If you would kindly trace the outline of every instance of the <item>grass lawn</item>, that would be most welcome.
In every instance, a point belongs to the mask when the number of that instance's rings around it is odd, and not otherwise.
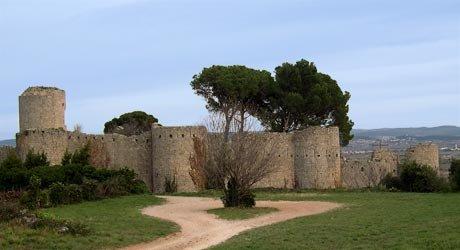
[[[347,205],[343,208],[323,214],[300,218],[253,230],[243,233],[216,247],[213,249],[389,249],[460,249],[460,193],[437,193],[427,194],[413,193],[363,192],[358,191],[354,192],[314,192],[310,191],[298,192],[269,192],[257,191],[256,198],[262,200],[309,200],[338,202]],[[213,192],[199,194],[205,196],[217,196],[220,194]]]
[[[255,207],[253,208],[220,208],[208,210],[207,212],[210,213],[217,215],[219,218],[227,220],[241,220],[248,219],[266,214],[273,212],[278,211],[276,208],[262,207]]]
[[[41,212],[53,215],[58,218],[71,220],[81,222],[89,226],[92,231],[89,236],[82,236],[60,235],[52,231],[46,230],[34,230],[26,228],[22,226],[12,226],[9,224],[0,224],[0,249],[77,249],[114,248],[152,240],[180,230],[175,224],[150,217],[141,214],[140,209],[152,205],[157,205],[161,204],[163,200],[152,195],[137,195],[84,203],[41,210]]]

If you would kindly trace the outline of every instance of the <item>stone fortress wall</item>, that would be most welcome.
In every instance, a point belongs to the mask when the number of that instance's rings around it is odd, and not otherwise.
[[[20,131],[22,132],[28,129],[38,128],[45,129],[58,128],[65,129],[65,112],[66,104],[64,91],[53,87],[29,87],[19,98],[19,111]]]
[[[24,159],[29,151],[38,152],[44,152],[52,165],[59,165],[66,151],[73,152],[78,149],[82,148],[89,143],[90,147],[91,163],[95,166],[112,169],[118,169],[124,167],[130,167],[137,173],[140,179],[151,185],[151,142],[150,133],[146,133],[138,136],[133,136],[129,137],[117,134],[101,135],[92,135],[75,132],[66,131],[62,129],[33,129],[17,134],[16,140],[17,142],[17,151],[20,158]]]
[[[399,170],[398,167],[401,163],[414,161],[419,164],[431,166],[439,175],[439,158],[438,145],[431,143],[422,143],[406,149],[405,155],[401,156],[394,152],[386,148],[381,148],[374,150],[374,151],[369,159],[357,159],[342,157],[341,170],[342,168],[342,187],[347,188],[361,188],[378,186],[383,178],[388,174],[397,175]]]
[[[89,143],[90,147],[91,162],[94,166],[113,169],[128,167],[134,170],[147,185],[155,192],[164,192],[167,183],[173,181],[177,186],[178,192],[197,191],[204,188],[204,159],[211,149],[208,141],[213,136],[203,127],[198,126],[180,127],[160,127],[153,125],[151,131],[137,136],[126,136],[118,134],[94,135],[66,131],[64,122],[65,104],[65,92],[55,88],[33,87],[26,90],[20,98],[20,132],[16,135],[18,155],[24,160],[29,151],[46,153],[51,164],[60,164],[65,151],[73,152]],[[394,172],[398,163],[398,158],[388,151],[376,151],[370,160],[365,162],[341,160],[338,127],[311,127],[301,131],[290,133],[254,133],[260,143],[260,152],[265,154],[267,145],[273,145],[272,160],[276,167],[270,175],[254,186],[260,188],[300,188],[329,189],[341,187],[364,187],[376,185],[379,180],[369,180],[367,172],[379,172],[381,177],[388,172]],[[414,149],[414,153],[408,157],[421,162],[426,162],[423,156],[426,151]],[[435,158],[428,157],[433,163]],[[54,112],[52,116],[47,113]],[[33,93],[33,98],[28,98]]]
[[[0,146],[0,162],[1,162],[6,158],[7,158],[8,155],[15,152],[15,148],[14,147],[6,146]]]

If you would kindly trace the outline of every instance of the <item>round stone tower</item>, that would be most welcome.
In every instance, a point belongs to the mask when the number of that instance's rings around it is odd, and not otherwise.
[[[52,87],[29,87],[19,98],[19,114],[20,132],[36,129],[66,129],[65,122],[65,110],[66,106],[65,97],[65,92],[60,89]]]
[[[340,153],[339,132],[338,127],[330,127],[326,128],[317,126],[319,127],[311,127],[299,132],[295,132],[293,136],[294,150],[295,154],[294,163],[295,180],[297,188],[330,189],[340,187],[341,183]]]
[[[408,162],[414,161],[419,164],[424,165],[426,165],[431,166],[437,173],[439,170],[439,156],[438,147],[436,144],[430,143],[422,143],[415,146],[409,148],[406,152],[406,161],[410,161]]]
[[[186,191],[199,191],[200,187],[199,179],[205,176],[196,176],[195,173],[200,172],[197,168],[203,168],[204,172],[204,166],[193,166],[193,162],[201,162],[193,160],[200,157],[200,150],[205,146],[207,133],[206,128],[201,126],[177,127],[158,127],[152,126],[152,146],[153,188],[154,192],[161,193],[167,191],[166,187],[174,186],[177,192]]]

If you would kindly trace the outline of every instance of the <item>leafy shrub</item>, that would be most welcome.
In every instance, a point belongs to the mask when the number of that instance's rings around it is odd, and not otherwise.
[[[82,184],[81,186],[82,196],[83,200],[87,200],[90,201],[95,200],[98,198],[97,195],[97,190],[98,184],[97,186],[97,181],[88,179],[85,179]]]
[[[128,194],[129,192],[130,191],[126,189],[125,181],[123,177],[118,176],[114,176],[114,177],[102,182],[98,185],[98,191],[97,193],[99,197],[114,197]]]
[[[28,184],[29,180],[29,176],[27,170],[23,166],[21,161],[15,153],[10,153],[4,160],[0,165],[0,190],[7,190],[20,189],[25,188]]]
[[[221,199],[225,207],[254,207],[255,205],[255,196],[250,192],[241,193],[238,189],[234,179],[230,179],[227,184],[227,186],[224,190],[224,195]]]
[[[84,147],[74,152],[71,158],[71,163],[73,164],[86,165],[90,165],[90,148],[89,144],[86,144]]]
[[[401,182],[401,188],[403,191],[414,192],[430,192],[441,191],[442,187],[442,183],[436,172],[429,166],[424,165],[420,165],[414,162],[404,164],[401,168],[401,172],[400,176]]]
[[[135,194],[142,194],[150,192],[147,186],[144,181],[140,180],[134,180],[132,186],[131,184],[131,188],[130,193]]]
[[[65,195],[66,193],[65,200],[65,204],[68,204],[79,203],[83,201],[82,195],[82,191],[79,185],[74,184],[70,184],[65,186]]]
[[[381,184],[385,186],[388,190],[401,190],[402,184],[401,185],[401,180],[399,176],[395,176],[391,174],[387,174],[382,180]]]
[[[96,180],[100,182],[107,180],[116,175],[116,173],[114,170],[104,169],[96,169],[89,178]]]
[[[65,185],[64,184],[60,182],[56,182],[51,185],[49,191],[49,199],[51,204],[55,206],[60,204],[64,204],[67,198]]]
[[[44,166],[49,166],[50,164],[45,153],[34,153],[33,151],[29,151],[23,164],[25,168],[30,169],[37,167]]]
[[[20,200],[21,204],[25,205],[28,208],[32,210],[42,207],[42,201],[39,199],[43,198],[40,188],[41,184],[41,182],[40,178],[36,176],[31,176],[30,181],[29,190],[24,193]],[[45,203],[46,201],[47,200],[43,201]]]
[[[3,161],[0,165],[0,168],[5,169],[20,168],[24,167],[23,166],[21,159],[14,153],[10,153]]]
[[[70,165],[61,166],[61,170],[63,171],[64,179],[63,183],[74,184],[82,184],[85,177],[91,177],[95,171],[96,170],[94,167],[87,165],[74,164],[70,164]]]
[[[459,191],[460,189],[460,159],[453,159],[451,163],[450,169],[449,172],[449,179],[451,183],[453,189]]]
[[[14,167],[12,168],[4,168],[0,169],[0,190],[9,190],[22,189],[26,187],[29,183],[29,175],[28,170],[22,167]]]
[[[44,188],[48,188],[52,183],[59,182],[64,182],[65,180],[65,174],[63,170],[60,166],[40,166],[42,167],[37,167],[29,171],[30,174],[39,177],[41,180],[41,187]]]
[[[86,144],[83,148],[76,150],[73,154],[66,150],[63,157],[61,161],[61,165],[64,166],[72,164],[77,165],[90,165],[90,145]]]
[[[63,157],[61,161],[61,165],[64,166],[70,164],[71,164],[72,155],[66,148],[66,150]]]
[[[86,236],[90,234],[91,231],[86,225],[79,222],[76,222],[65,220],[56,219],[49,215],[44,213],[42,213],[37,216],[32,221],[28,226],[33,229],[44,228],[50,229],[55,231],[61,234],[66,234]]]
[[[5,222],[15,218],[19,217],[24,214],[24,210],[23,207],[18,204],[14,202],[1,202],[0,205],[0,223],[3,222]]]

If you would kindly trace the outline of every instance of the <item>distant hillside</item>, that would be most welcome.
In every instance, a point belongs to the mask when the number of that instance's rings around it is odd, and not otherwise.
[[[364,129],[359,129],[353,130],[356,139],[363,138],[377,138],[386,136],[397,137],[410,137],[422,139],[438,139],[442,140],[451,139],[460,139],[460,127],[454,126],[441,126],[437,127],[433,127],[405,128],[393,128],[371,129],[368,130]]]
[[[12,147],[16,146],[16,141],[13,139],[9,140],[1,140],[0,142],[0,146],[14,146]]]

